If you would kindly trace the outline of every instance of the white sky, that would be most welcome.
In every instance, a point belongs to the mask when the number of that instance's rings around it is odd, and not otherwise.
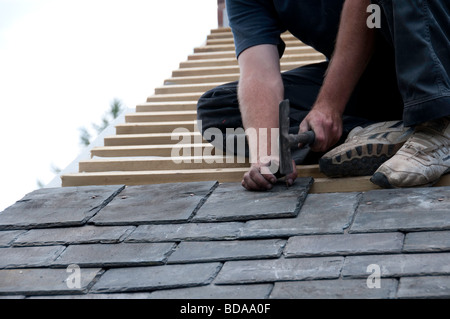
[[[0,164],[0,211],[37,188],[37,179],[45,184],[53,180],[52,165],[63,169],[73,161],[81,151],[79,140],[79,127],[90,128],[92,123],[99,124],[114,97],[120,99],[126,107],[133,108],[154,93],[154,88],[162,85],[195,48],[202,45],[211,29],[217,28],[217,0],[0,0],[0,139],[1,143]]]

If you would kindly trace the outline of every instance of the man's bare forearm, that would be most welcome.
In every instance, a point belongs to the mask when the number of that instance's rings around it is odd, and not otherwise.
[[[271,152],[277,148],[271,144],[273,129],[278,127],[278,106],[284,95],[284,89],[280,73],[278,52],[275,46],[271,45],[263,45],[247,49],[242,53],[239,59],[241,74],[238,93],[240,108],[244,127],[247,131],[250,129],[257,133],[256,135],[248,134],[252,160],[256,161],[260,160],[260,155],[278,155]],[[267,137],[258,138],[260,129],[267,132]]]
[[[246,50],[239,55],[240,75],[238,95],[243,124],[246,130],[252,164],[248,172],[243,175],[242,186],[249,190],[266,190],[271,189],[277,180],[274,174],[278,167],[278,146],[279,104],[284,97],[284,86],[281,78],[278,51],[276,45],[259,45]],[[297,170],[286,176],[286,184],[290,186],[297,177]],[[250,130],[254,134],[249,134]]]
[[[367,8],[370,4],[370,0],[346,0],[341,17],[341,21],[334,53],[332,58],[321,90],[316,103],[319,104],[331,104],[342,114],[349,99],[372,54],[374,45],[374,30],[367,27],[366,23],[367,17]]]
[[[341,20],[334,53],[327,71],[324,82],[312,110],[300,125],[300,132],[306,131],[312,129],[316,134],[316,141],[312,146],[312,150],[317,151],[326,151],[335,144],[341,137],[343,128],[342,119],[343,114],[348,101],[357,83],[365,69],[372,54],[374,46],[374,30],[367,27],[366,23],[368,15],[366,10],[371,0],[346,0],[341,16]]]

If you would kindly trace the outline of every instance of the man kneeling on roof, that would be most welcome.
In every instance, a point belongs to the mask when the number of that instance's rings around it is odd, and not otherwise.
[[[265,167],[278,160],[278,154],[272,143],[277,137],[271,136],[278,126],[278,104],[285,99],[290,99],[290,130],[292,134],[313,130],[316,136],[314,144],[293,151],[293,165],[317,163],[324,174],[331,177],[370,175],[373,183],[386,188],[431,185],[450,169],[450,6],[443,0],[416,0],[412,1],[378,0],[227,0],[228,15],[236,46],[236,54],[240,68],[240,81],[222,85],[204,94],[198,101],[198,119],[202,121],[202,132],[213,126],[222,130],[224,141],[211,141],[220,145],[226,145],[226,128],[265,128],[269,135],[262,139],[257,136],[247,136],[248,145],[244,153],[254,159],[249,170],[243,177],[242,185],[248,190],[269,190],[278,179]],[[281,35],[286,30],[301,41],[325,55],[326,61],[307,65],[282,73],[280,69],[280,59],[286,51]],[[370,24],[371,8],[379,8],[379,21]],[[285,177],[289,185],[295,181],[297,173],[295,168],[293,173]]]

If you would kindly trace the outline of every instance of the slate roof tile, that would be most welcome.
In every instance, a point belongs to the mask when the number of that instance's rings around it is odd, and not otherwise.
[[[282,184],[269,193],[246,192],[239,183],[221,184],[210,182],[132,186],[75,187],[68,189],[49,189],[33,192],[0,214],[4,226],[0,230],[0,298],[164,298],[175,299],[346,298],[450,298],[450,242],[448,198],[450,187],[415,189],[381,190],[348,193],[308,194],[310,179],[300,178],[295,186],[288,189]],[[368,287],[379,278],[380,289]],[[81,281],[75,285],[76,268]]]

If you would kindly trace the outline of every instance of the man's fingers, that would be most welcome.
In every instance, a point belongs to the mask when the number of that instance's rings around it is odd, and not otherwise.
[[[311,130],[311,126],[309,124],[307,120],[304,120],[300,123],[299,128],[299,134],[302,133],[306,132],[310,130]],[[301,148],[305,145],[303,143],[299,143],[298,146],[300,148]]]
[[[267,190],[271,189],[276,181],[275,175],[269,174],[261,174],[259,167],[252,167],[244,176],[242,183],[242,186],[249,190]]]
[[[251,191],[260,191],[264,190],[262,189],[255,183],[250,179],[244,177],[244,179],[242,181],[242,186],[248,190]]]
[[[295,180],[298,176],[297,170],[296,166],[295,161],[292,161],[293,172],[285,177],[285,179],[288,185],[291,186],[294,182]]]
[[[315,139],[314,143],[310,146],[312,151],[317,152],[318,152],[322,151],[326,149],[327,141],[326,139],[327,137],[323,129],[320,126],[314,131],[315,135]]]

